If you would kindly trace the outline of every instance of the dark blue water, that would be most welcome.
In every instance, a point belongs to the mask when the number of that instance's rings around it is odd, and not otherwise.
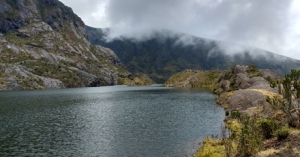
[[[92,156],[115,157],[134,157],[138,156],[153,157],[168,157],[183,156],[188,150],[187,146],[190,142],[198,139],[202,139],[208,136],[220,134],[221,125],[224,118],[224,113],[223,109],[215,104],[215,96],[206,91],[191,89],[180,89],[157,87],[137,87],[116,86],[112,87],[86,88],[69,89],[49,90],[17,91],[0,91],[0,156]]]

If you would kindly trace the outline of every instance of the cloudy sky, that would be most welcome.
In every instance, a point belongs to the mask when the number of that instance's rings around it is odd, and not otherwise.
[[[300,0],[75,0],[59,0],[66,5],[71,7],[76,14],[80,16],[87,25],[99,28],[109,27],[113,29],[113,36],[136,34],[142,35],[147,34],[150,30],[167,29],[189,34],[201,37],[252,46],[294,58],[300,59]]]

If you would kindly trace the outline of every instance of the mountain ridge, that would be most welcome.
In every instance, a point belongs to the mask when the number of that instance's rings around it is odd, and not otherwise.
[[[300,61],[298,60],[283,56],[256,48],[249,47],[247,51],[247,49],[242,50],[237,53],[230,55],[226,54],[222,46],[219,46],[225,42],[207,39],[181,33],[175,33],[171,31],[159,34],[159,32],[142,40],[137,40],[133,38],[124,36],[116,39],[110,39],[107,43],[106,39],[109,32],[109,28],[103,29],[86,26],[87,33],[89,34],[89,41],[94,44],[99,44],[111,48],[119,56],[121,61],[125,64],[126,68],[132,73],[144,73],[149,75],[154,81],[161,83],[165,82],[170,76],[185,69],[204,70],[224,70],[228,68],[228,66],[239,64],[248,65],[254,64],[261,69],[271,69],[282,75],[286,74],[292,69],[297,69],[300,65]],[[236,46],[225,43],[225,46],[231,47]]]

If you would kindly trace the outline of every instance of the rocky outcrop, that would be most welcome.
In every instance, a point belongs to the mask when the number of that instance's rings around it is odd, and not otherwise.
[[[0,0],[0,33],[0,61],[1,65],[0,78],[0,89],[25,89],[48,88],[78,87],[91,86],[95,86],[114,85],[118,84],[118,76],[124,76],[128,77],[129,73],[125,68],[116,54],[110,49],[99,46],[92,45],[88,42],[84,24],[80,18],[74,14],[71,8],[65,6],[57,0]]]
[[[244,112],[250,115],[254,114],[254,112],[263,112],[265,116],[270,116],[267,111],[270,105],[266,100],[267,96],[273,97],[277,95],[279,96],[277,88],[272,88],[269,81],[265,78],[269,77],[272,79],[281,79],[281,77],[275,73],[269,70],[258,70],[254,67],[247,66],[241,65],[236,65],[233,69],[226,71],[220,79],[217,87],[220,87],[215,89],[215,92],[219,94],[219,96],[217,99],[217,103],[224,107],[228,111],[236,110]],[[264,112],[262,108],[265,108]]]

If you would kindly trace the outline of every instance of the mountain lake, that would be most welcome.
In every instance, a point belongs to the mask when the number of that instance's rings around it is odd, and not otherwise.
[[[121,86],[111,86],[107,87],[82,88],[62,89],[32,90],[6,91],[0,91],[0,156],[86,156],[121,157],[135,157],[139,156],[148,157],[180,157],[194,153],[199,146],[198,143],[202,141],[205,137],[216,136],[220,137],[221,129],[225,115],[223,108],[215,104],[215,98],[217,97],[208,91],[200,89],[177,88],[154,86],[135,87]]]

